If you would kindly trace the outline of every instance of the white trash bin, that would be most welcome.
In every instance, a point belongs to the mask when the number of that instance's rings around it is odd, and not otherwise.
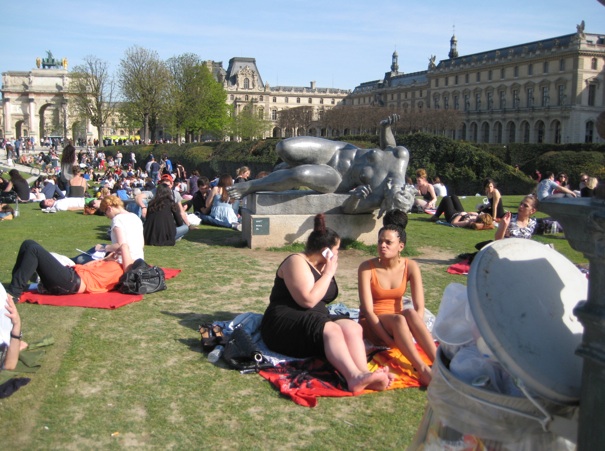
[[[464,382],[449,370],[449,359],[440,348],[433,369],[433,379],[428,388],[428,408],[411,449],[448,449],[455,450],[488,449],[511,450],[533,449],[563,450],[575,448],[583,360],[574,353],[582,338],[583,328],[573,313],[573,308],[587,297],[588,284],[585,276],[565,257],[549,247],[532,241],[520,239],[507,239],[498,241],[482,249],[475,258],[468,276],[468,302],[476,327],[487,348],[487,354],[514,379],[523,396],[510,396]],[[436,323],[440,321],[438,313]]]

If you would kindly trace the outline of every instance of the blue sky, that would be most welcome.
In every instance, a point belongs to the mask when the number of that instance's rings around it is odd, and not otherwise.
[[[436,55],[437,60],[446,58],[454,26],[460,55],[468,54],[574,33],[577,25],[584,19],[587,33],[605,33],[605,8],[596,0],[517,0],[480,2],[468,0],[449,1],[439,0],[426,1],[390,0],[379,2],[356,0],[226,0],[222,1],[192,0],[103,0],[66,0],[26,2],[3,0],[1,9],[0,72],[34,69],[36,56],[44,57],[49,49],[58,58],[68,57],[70,70],[89,54],[109,62],[113,70],[117,69],[126,49],[135,45],[156,51],[164,59],[185,53],[194,53],[205,59],[221,61],[226,69],[231,56],[255,57],[263,81],[272,85],[307,86],[313,79],[318,86],[351,89],[363,82],[381,78],[390,67],[392,52],[398,50],[400,71],[413,72],[427,69],[429,55]]]

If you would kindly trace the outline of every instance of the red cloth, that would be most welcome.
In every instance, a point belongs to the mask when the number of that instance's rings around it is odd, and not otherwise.
[[[451,274],[463,275],[467,275],[470,269],[470,265],[469,260],[461,260],[463,261],[453,264],[447,268],[447,272]]]
[[[137,302],[143,299],[143,295],[135,294],[125,294],[115,291],[95,294],[85,293],[62,295],[41,294],[36,291],[27,291],[22,294],[19,301],[21,303],[28,302],[42,305],[65,306],[94,308],[111,309],[115,309],[121,307],[130,303]],[[167,280],[175,277],[182,271],[179,269],[163,268]]]
[[[317,398],[322,396],[331,397],[353,396],[354,394],[348,391],[345,382],[328,362],[319,358],[313,358],[282,364],[274,368],[260,371],[259,374],[270,382],[284,395],[288,396],[297,404],[307,407],[315,407],[317,403]],[[388,349],[375,354],[368,365],[369,370],[373,371],[379,367],[388,366],[391,373],[396,376],[389,389],[417,387],[421,386],[410,363],[401,353],[398,349]],[[423,350],[416,344],[417,349],[425,362],[430,363]],[[365,390],[360,394],[373,393],[373,390]]]

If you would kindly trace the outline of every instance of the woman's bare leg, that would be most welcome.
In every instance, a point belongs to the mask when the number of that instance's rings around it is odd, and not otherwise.
[[[406,320],[402,315],[392,314],[380,315],[379,318],[385,329],[393,338],[397,347],[402,353],[412,364],[418,373],[420,382],[424,385],[428,385],[432,377],[431,368],[422,359],[415,345],[412,334]]]
[[[340,373],[346,379],[349,391],[354,392],[358,392],[366,388],[371,388],[375,390],[382,390],[386,389],[390,382],[387,374],[383,371],[376,372],[372,373],[368,371],[361,371],[357,366],[351,355],[343,333],[343,329],[335,322],[329,322],[325,324],[323,333],[325,354],[327,359]]]
[[[415,339],[419,344],[431,361],[434,362],[436,355],[436,347],[435,342],[424,321],[414,309],[408,309],[403,311],[403,315],[406,320],[412,334]]]

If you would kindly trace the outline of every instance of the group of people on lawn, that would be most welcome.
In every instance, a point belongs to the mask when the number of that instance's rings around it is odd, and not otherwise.
[[[424,292],[420,268],[414,260],[400,256],[406,245],[407,214],[399,209],[389,209],[383,218],[383,225],[378,234],[377,256],[362,263],[358,270],[358,287],[360,306],[360,322],[338,316],[331,316],[326,306],[338,296],[336,278],[340,237],[336,231],[326,227],[324,214],[318,214],[303,252],[290,255],[279,265],[261,326],[262,338],[271,350],[295,357],[321,356],[326,358],[344,378],[351,393],[366,389],[385,390],[394,379],[387,367],[368,372],[364,338],[374,345],[398,348],[413,365],[422,384],[429,385],[432,376],[431,365],[436,355],[435,343],[424,321]],[[50,253],[34,241],[26,240],[21,246],[6,295],[5,315],[11,322],[10,342],[3,345],[4,369],[14,368],[19,351],[24,345],[21,341],[21,323],[15,303],[27,287],[30,279],[37,273],[40,280],[39,287],[53,294],[96,293],[111,290],[136,258],[143,258],[143,247],[147,238],[139,217],[126,209],[118,196],[110,195],[100,200],[99,209],[112,221],[110,245],[96,245],[90,252],[105,252],[105,258],[71,266],[64,266]],[[483,211],[475,215],[462,211],[456,196],[443,196],[433,219],[445,214],[447,220],[458,227],[490,228],[495,217],[501,223],[494,238],[531,238],[535,225],[532,215],[538,210],[535,196],[527,196],[521,201],[517,215],[504,211],[500,195],[493,180],[487,179],[485,186],[488,202]],[[209,195],[199,204],[206,211],[232,194],[236,199],[268,185],[284,186],[284,176],[267,176],[268,181],[252,183],[245,180],[236,191],[228,180],[204,191]],[[311,175],[318,185],[335,191],[340,183],[354,184],[359,174],[339,173],[341,166],[334,166],[335,171],[323,168]],[[360,205],[365,208],[382,206],[372,195],[378,188],[377,176],[384,180],[385,175],[360,171],[368,189],[357,189],[355,195],[362,200],[348,203],[353,209]],[[376,155],[357,149],[338,147],[331,151],[351,159],[353,168],[356,161],[376,161]],[[435,207],[436,196],[420,181],[418,189],[426,208]],[[392,167],[393,160],[409,158],[405,150],[388,148],[392,154],[386,160],[385,167]],[[163,199],[163,191],[170,192],[170,187],[160,183],[154,196]],[[153,213],[152,200],[146,205],[140,205],[144,217]],[[183,212],[168,205],[168,210],[175,219]],[[404,297],[409,285],[411,302],[404,304]],[[398,174],[403,178],[407,164],[405,159]],[[425,362],[414,342],[420,346],[429,361]],[[233,226],[232,219],[226,217],[225,226]],[[482,217],[492,216],[492,222],[488,225]],[[326,176],[335,182],[326,186]],[[418,177],[425,178],[427,173],[419,172]]]

